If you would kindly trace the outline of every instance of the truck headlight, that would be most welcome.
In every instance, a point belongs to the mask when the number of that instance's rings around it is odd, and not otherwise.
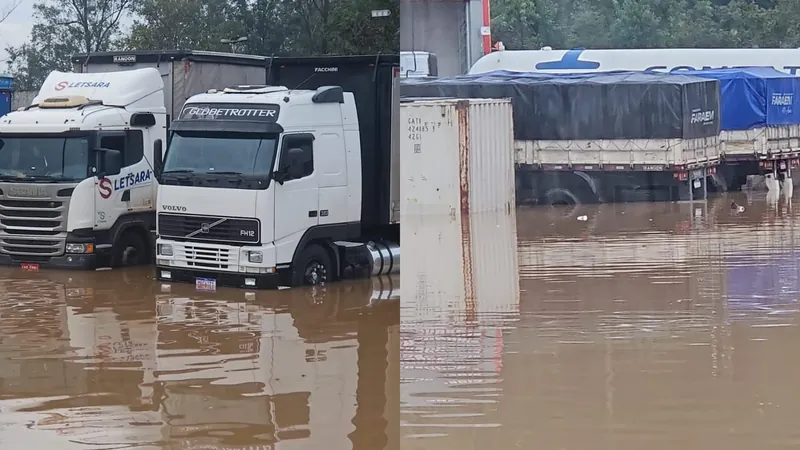
[[[158,255],[165,256],[173,256],[173,248],[171,244],[159,244],[157,247],[157,251]]]
[[[67,243],[65,249],[67,253],[78,254],[89,254],[93,253],[94,249],[94,244],[90,243]]]
[[[262,263],[263,261],[263,255],[261,251],[248,251],[248,261],[251,263]]]

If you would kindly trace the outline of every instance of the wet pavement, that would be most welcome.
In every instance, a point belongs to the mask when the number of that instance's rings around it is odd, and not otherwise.
[[[322,289],[249,292],[234,289],[202,294],[189,285],[152,282],[152,268],[138,270],[27,273],[14,269],[0,269],[0,450],[46,448],[73,449],[355,449],[366,450],[399,448],[399,277],[330,284]]]
[[[800,411],[800,211],[783,204],[768,206],[761,195],[718,198],[708,204],[636,204],[590,207],[520,210],[510,216],[481,215],[461,223],[450,218],[404,219],[401,324],[401,447],[405,450],[537,449],[541,450],[670,449],[787,449],[800,447],[800,432],[795,424]],[[746,208],[742,213],[731,208],[732,201]],[[409,236],[417,237],[410,249]]]

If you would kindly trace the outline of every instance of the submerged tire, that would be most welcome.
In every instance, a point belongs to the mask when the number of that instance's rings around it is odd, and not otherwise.
[[[298,258],[292,273],[292,286],[309,286],[322,285],[334,279],[333,275],[333,265],[330,257],[327,251],[319,245],[315,244],[311,244],[304,249]]]
[[[114,267],[137,266],[149,263],[147,249],[147,245],[144,239],[135,231],[130,230],[124,232],[121,238],[115,244],[113,249],[112,266]]]
[[[554,188],[547,191],[543,198],[543,204],[554,206],[564,206],[579,205],[583,203],[577,195],[570,190],[562,188]]]

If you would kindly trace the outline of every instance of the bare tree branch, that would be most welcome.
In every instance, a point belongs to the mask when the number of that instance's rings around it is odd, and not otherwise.
[[[10,6],[1,11],[0,12],[0,24],[4,22],[18,7],[22,4],[23,0],[13,0]]]

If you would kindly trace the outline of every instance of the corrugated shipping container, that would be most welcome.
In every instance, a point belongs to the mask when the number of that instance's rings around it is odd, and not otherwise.
[[[515,209],[505,213],[482,213],[467,215],[403,215],[401,231],[404,271],[400,279],[402,304],[401,323],[404,317],[415,323],[446,317],[448,322],[477,321],[481,323],[516,320],[519,307],[519,282]]]
[[[512,109],[510,99],[422,99],[402,102],[400,108],[401,134],[400,155],[401,190],[401,214],[464,214],[497,211],[507,212],[515,207],[514,151]]]

